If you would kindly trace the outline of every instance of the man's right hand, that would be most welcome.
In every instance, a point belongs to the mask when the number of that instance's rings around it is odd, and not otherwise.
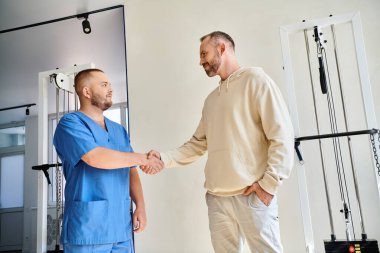
[[[153,157],[154,157],[161,160],[161,156],[159,152],[154,150],[150,150],[147,155],[148,159],[152,158]]]
[[[147,164],[140,166],[140,168],[144,173],[153,175],[159,173],[164,167],[164,163],[160,160],[160,156],[159,152],[152,150],[147,153]]]

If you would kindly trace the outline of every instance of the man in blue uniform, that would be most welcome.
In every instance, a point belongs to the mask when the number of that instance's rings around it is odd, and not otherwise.
[[[156,170],[162,169],[163,163],[157,158],[148,159],[146,154],[134,153],[130,144],[129,137],[125,129],[120,125],[103,116],[103,112],[112,106],[112,87],[107,77],[101,69],[87,69],[78,73],[75,78],[75,89],[80,101],[80,111],[64,115],[58,125],[54,137],[54,145],[62,162],[64,175],[66,180],[65,195],[65,206],[61,241],[64,246],[65,253],[110,252],[133,252],[132,233],[132,223],[134,232],[140,232],[146,227],[146,214],[142,188],[136,166],[144,166]],[[136,205],[132,221],[130,215],[130,207],[131,199]]]

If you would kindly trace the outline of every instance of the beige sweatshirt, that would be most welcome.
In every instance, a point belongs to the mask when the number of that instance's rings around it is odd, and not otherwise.
[[[220,82],[220,86],[210,93],[205,101],[201,119],[198,127],[190,140],[175,150],[161,153],[161,158],[167,167],[174,167],[188,164],[194,161],[208,151],[208,157],[205,169],[205,187],[210,194],[222,196],[230,196],[242,194],[246,188],[256,182],[266,191],[274,195],[284,179],[289,177],[293,163],[294,138],[293,129],[286,105],[277,86],[261,68],[240,68],[225,80]]]

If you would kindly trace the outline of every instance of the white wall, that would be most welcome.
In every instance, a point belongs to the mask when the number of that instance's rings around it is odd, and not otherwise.
[[[244,0],[234,1],[220,0],[208,1],[132,0],[126,2],[126,17],[130,118],[132,143],[137,151],[146,151],[150,149],[167,150],[178,146],[191,137],[199,121],[203,102],[208,93],[217,86],[218,78],[207,78],[199,63],[199,38],[209,32],[219,29],[228,33],[235,39],[238,58],[242,66],[261,66],[277,83],[285,95],[279,27],[283,25],[298,23],[305,19],[313,19],[357,11],[361,11],[368,63],[374,96],[380,95],[380,50],[378,46],[380,23],[378,16],[380,9],[380,2],[375,0],[365,1],[354,0],[330,1],[325,0],[315,1],[260,1]],[[183,252],[200,253],[212,252],[208,228],[207,208],[205,204],[203,184],[204,179],[203,170],[205,158],[191,165],[178,169],[169,169],[156,176],[142,176],[148,215],[148,227],[144,233],[136,235],[136,252],[157,253]],[[288,179],[280,191],[279,202],[282,240],[287,253],[305,252],[301,216],[299,207],[296,172]],[[362,178],[360,187],[370,186],[364,190],[365,195],[362,200],[366,215],[365,220],[369,238],[380,239],[379,202],[373,178],[375,174],[371,171]],[[313,221],[316,227],[315,232],[317,252],[323,252],[323,239],[328,239],[330,234],[327,217],[325,211],[324,190],[315,188],[312,176],[308,181],[312,188],[311,195]],[[375,99],[376,117],[380,119],[380,99]],[[344,232],[337,232],[338,237],[344,237]]]

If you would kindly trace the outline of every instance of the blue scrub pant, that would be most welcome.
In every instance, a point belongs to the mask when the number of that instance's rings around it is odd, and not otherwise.
[[[87,245],[83,245],[65,244],[64,247],[64,252],[67,253],[134,253],[133,244],[132,240],[128,240],[130,241],[114,243],[107,244]]]

